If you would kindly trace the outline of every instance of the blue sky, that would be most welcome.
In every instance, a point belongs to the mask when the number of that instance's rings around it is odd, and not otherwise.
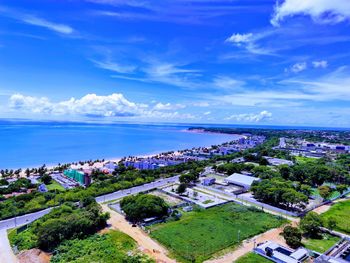
[[[0,118],[17,118],[91,121],[174,122],[245,124],[266,124],[350,127],[350,0],[308,0],[189,0],[50,0],[46,1],[32,0],[3,0],[0,5]]]

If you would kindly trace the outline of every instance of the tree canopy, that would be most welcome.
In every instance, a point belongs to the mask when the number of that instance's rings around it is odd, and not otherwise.
[[[139,222],[146,218],[155,217],[162,217],[167,215],[169,207],[168,206],[163,199],[157,196],[146,194],[138,194],[136,195],[124,197],[120,203],[120,205],[125,214],[127,219],[133,222]]]

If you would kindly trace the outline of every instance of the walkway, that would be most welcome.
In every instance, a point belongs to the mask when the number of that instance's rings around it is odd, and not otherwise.
[[[130,223],[120,214],[112,210],[106,205],[102,205],[104,211],[110,213],[111,217],[107,223],[111,224],[113,229],[117,229],[123,232],[133,238],[138,244],[141,251],[146,254],[155,259],[157,263],[175,263],[176,261],[168,257],[168,251],[163,247],[151,238],[138,227],[132,227]]]
[[[0,263],[16,263],[18,262],[17,259],[12,250],[8,239],[7,236],[7,231],[3,229],[4,230],[0,230]]]

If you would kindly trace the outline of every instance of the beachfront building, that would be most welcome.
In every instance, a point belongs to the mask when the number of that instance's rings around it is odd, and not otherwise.
[[[254,181],[258,181],[261,179],[256,177],[241,174],[237,173],[235,173],[230,176],[224,179],[224,182],[228,184],[232,184],[237,185],[242,187],[246,190],[249,190],[251,186]]]
[[[280,263],[299,263],[305,261],[309,256],[308,252],[306,249],[302,248],[298,248],[297,250],[293,250],[286,247],[280,245],[271,241],[267,241],[263,243],[258,245],[254,250],[256,253],[261,255],[275,262]]]
[[[81,185],[87,186],[90,185],[91,181],[91,177],[86,173],[85,173],[82,171],[77,170],[73,169],[66,169],[63,174],[67,177],[71,179],[72,179],[77,182]]]

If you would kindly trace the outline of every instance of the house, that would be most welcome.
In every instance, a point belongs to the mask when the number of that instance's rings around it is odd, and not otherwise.
[[[265,242],[260,244],[253,250],[257,253],[263,256],[268,258],[273,261],[279,263],[298,263],[302,262],[307,259],[309,255],[307,250],[303,248],[298,248],[297,250],[293,250],[286,247],[280,245],[271,241],[267,241]]]
[[[241,174],[237,173],[235,173],[230,176],[224,179],[224,182],[231,184],[237,185],[245,188],[245,190],[249,190],[251,186],[254,181],[260,181],[260,178],[255,177]]]
[[[206,177],[208,178],[203,178],[202,183],[202,185],[207,186],[209,186],[215,183],[216,179],[211,177]]]

